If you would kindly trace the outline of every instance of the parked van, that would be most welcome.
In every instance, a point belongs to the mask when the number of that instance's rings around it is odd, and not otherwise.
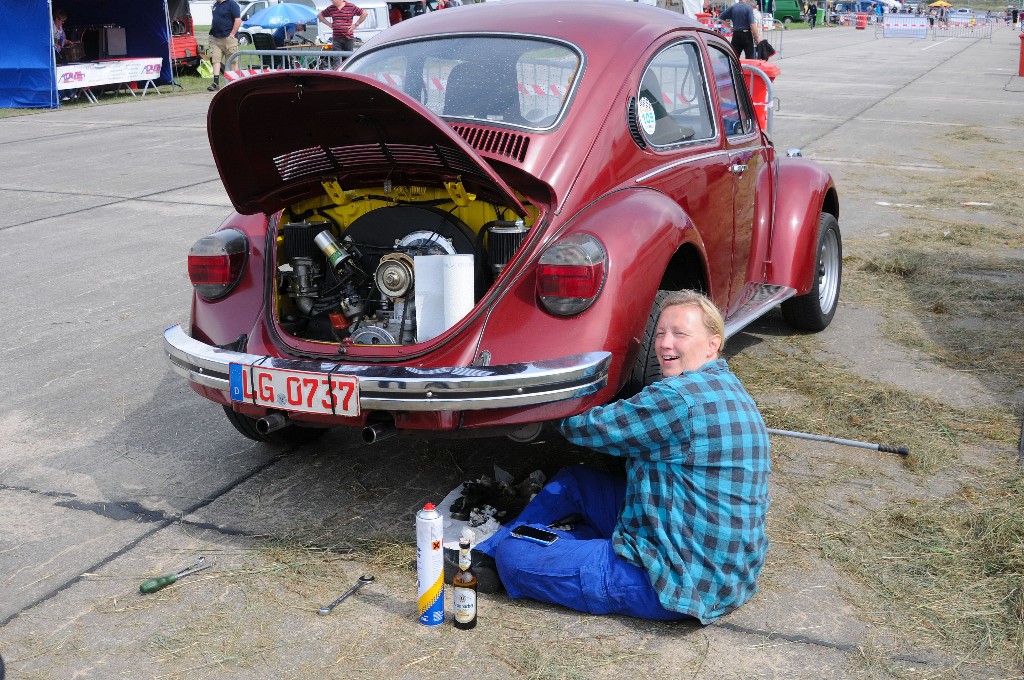
[[[869,13],[873,12],[873,5],[878,4],[872,0],[842,0],[834,4],[834,11],[839,14],[848,13]]]
[[[391,25],[391,17],[409,19],[429,11],[425,0],[395,0],[391,1],[377,0],[362,1],[356,0],[356,4],[368,13],[366,18],[355,31],[357,44],[364,42]],[[243,25],[254,15],[272,4],[276,4],[279,0],[254,0],[250,2],[240,2],[243,27],[237,35],[240,45],[252,44],[252,33],[273,33],[273,28],[247,27]],[[326,24],[321,22],[311,22],[305,30],[296,34],[307,41],[328,44],[332,43],[332,28]],[[312,8],[318,13],[331,5],[330,0],[288,0],[293,3],[305,5]]]
[[[357,45],[368,40],[400,20],[407,20],[426,13],[431,10],[425,0],[398,0],[388,1],[374,0],[364,1],[354,0],[356,5],[368,12],[367,17],[355,31]],[[317,28],[316,41],[328,44],[332,42],[332,28],[321,21]],[[331,4],[329,0],[312,0],[316,4],[318,12]]]
[[[241,11],[242,26],[237,35],[240,46],[253,43],[252,33],[273,33],[274,28],[252,27],[244,26],[252,16],[274,4],[278,4],[278,0],[255,0],[247,2],[243,0],[239,4]],[[319,11],[322,7],[318,8],[314,0],[288,0],[294,4],[300,4]],[[310,26],[307,31],[300,34],[313,42],[317,36],[315,27]]]
[[[796,21],[804,21],[802,5],[798,0],[775,0],[773,14],[774,18],[787,24]]]

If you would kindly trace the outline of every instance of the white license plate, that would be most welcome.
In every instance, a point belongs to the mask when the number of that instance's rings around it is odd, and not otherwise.
[[[299,412],[348,416],[359,416],[359,391],[358,380],[353,376],[281,369],[232,363],[229,367],[230,396],[234,400],[271,408]]]

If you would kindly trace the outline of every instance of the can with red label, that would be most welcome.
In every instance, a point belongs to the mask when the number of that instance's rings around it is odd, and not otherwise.
[[[432,503],[428,503],[416,514],[418,603],[417,610],[420,623],[429,626],[441,625],[444,621],[444,574],[443,551],[443,518]]]

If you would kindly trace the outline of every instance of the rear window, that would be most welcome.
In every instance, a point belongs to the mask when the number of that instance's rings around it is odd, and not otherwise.
[[[457,36],[387,46],[353,57],[343,70],[368,76],[408,94],[439,116],[542,130],[554,127],[563,116],[581,71],[582,61],[578,51],[564,44],[536,39],[483,36]]]

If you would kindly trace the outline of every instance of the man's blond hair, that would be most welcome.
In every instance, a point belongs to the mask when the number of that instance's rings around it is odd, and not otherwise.
[[[672,306],[695,306],[701,308],[703,325],[710,335],[719,335],[722,340],[719,349],[719,355],[725,344],[725,323],[720,311],[710,299],[701,293],[691,290],[683,290],[670,293],[664,300],[661,306],[661,312]]]

